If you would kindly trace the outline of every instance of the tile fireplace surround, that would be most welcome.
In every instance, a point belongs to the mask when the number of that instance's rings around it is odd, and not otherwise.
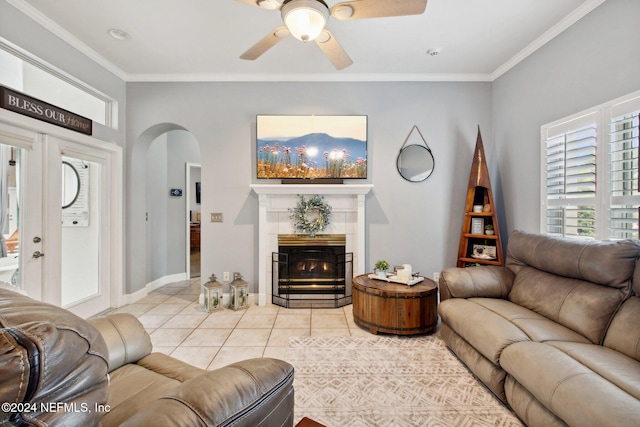
[[[283,184],[254,184],[250,187],[259,197],[259,218],[258,299],[258,304],[262,306],[271,302],[272,298],[271,269],[272,271],[272,252],[278,252],[278,234],[295,234],[290,215],[289,209],[295,208],[300,195],[310,196],[319,194],[324,196],[325,200],[332,208],[331,222],[323,234],[346,234],[346,251],[353,253],[354,276],[365,273],[365,197],[372,189],[374,185],[366,184],[346,184],[342,185],[322,184],[295,185]]]

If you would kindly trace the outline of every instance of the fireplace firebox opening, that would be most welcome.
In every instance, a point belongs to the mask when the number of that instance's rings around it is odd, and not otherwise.
[[[272,253],[273,265],[273,296],[272,303],[291,308],[326,307],[340,307],[351,303],[351,283],[353,275],[353,253],[346,253],[346,235],[318,235],[314,237],[295,235],[278,235],[278,252]]]

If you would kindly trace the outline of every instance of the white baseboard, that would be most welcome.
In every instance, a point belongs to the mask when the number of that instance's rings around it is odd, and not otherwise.
[[[146,285],[147,288],[152,291],[157,289],[170,283],[178,282],[187,280],[186,272],[180,273],[161,277]]]
[[[145,287],[131,294],[126,294],[124,297],[124,304],[131,304],[136,302],[142,299],[147,296],[150,292],[168,284],[171,283],[187,280],[186,272],[161,277],[151,282],[146,284]]]

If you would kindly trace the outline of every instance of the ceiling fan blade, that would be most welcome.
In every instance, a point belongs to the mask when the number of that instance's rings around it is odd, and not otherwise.
[[[286,27],[282,26],[277,28],[271,32],[259,41],[240,56],[241,59],[250,60],[255,60],[283,39],[287,37],[290,33]]]
[[[316,43],[334,66],[337,70],[341,70],[349,66],[354,62],[352,60],[329,31],[325,29],[315,40]]]
[[[279,10],[282,5],[276,0],[236,0],[236,1],[252,6],[260,7],[260,8],[268,10]]]
[[[338,19],[345,20],[362,19],[423,14],[426,8],[427,0],[355,0],[338,3],[331,10],[331,15]]]

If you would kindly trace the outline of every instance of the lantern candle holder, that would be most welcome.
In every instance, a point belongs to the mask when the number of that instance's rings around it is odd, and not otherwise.
[[[232,282],[230,282],[230,308],[234,310],[244,309],[248,308],[248,282],[242,279],[241,273],[234,272],[234,278]]]
[[[223,298],[223,285],[218,282],[215,274],[212,274],[208,282],[202,285],[202,290],[204,298],[204,308],[206,312],[212,312],[223,308],[222,302]]]

